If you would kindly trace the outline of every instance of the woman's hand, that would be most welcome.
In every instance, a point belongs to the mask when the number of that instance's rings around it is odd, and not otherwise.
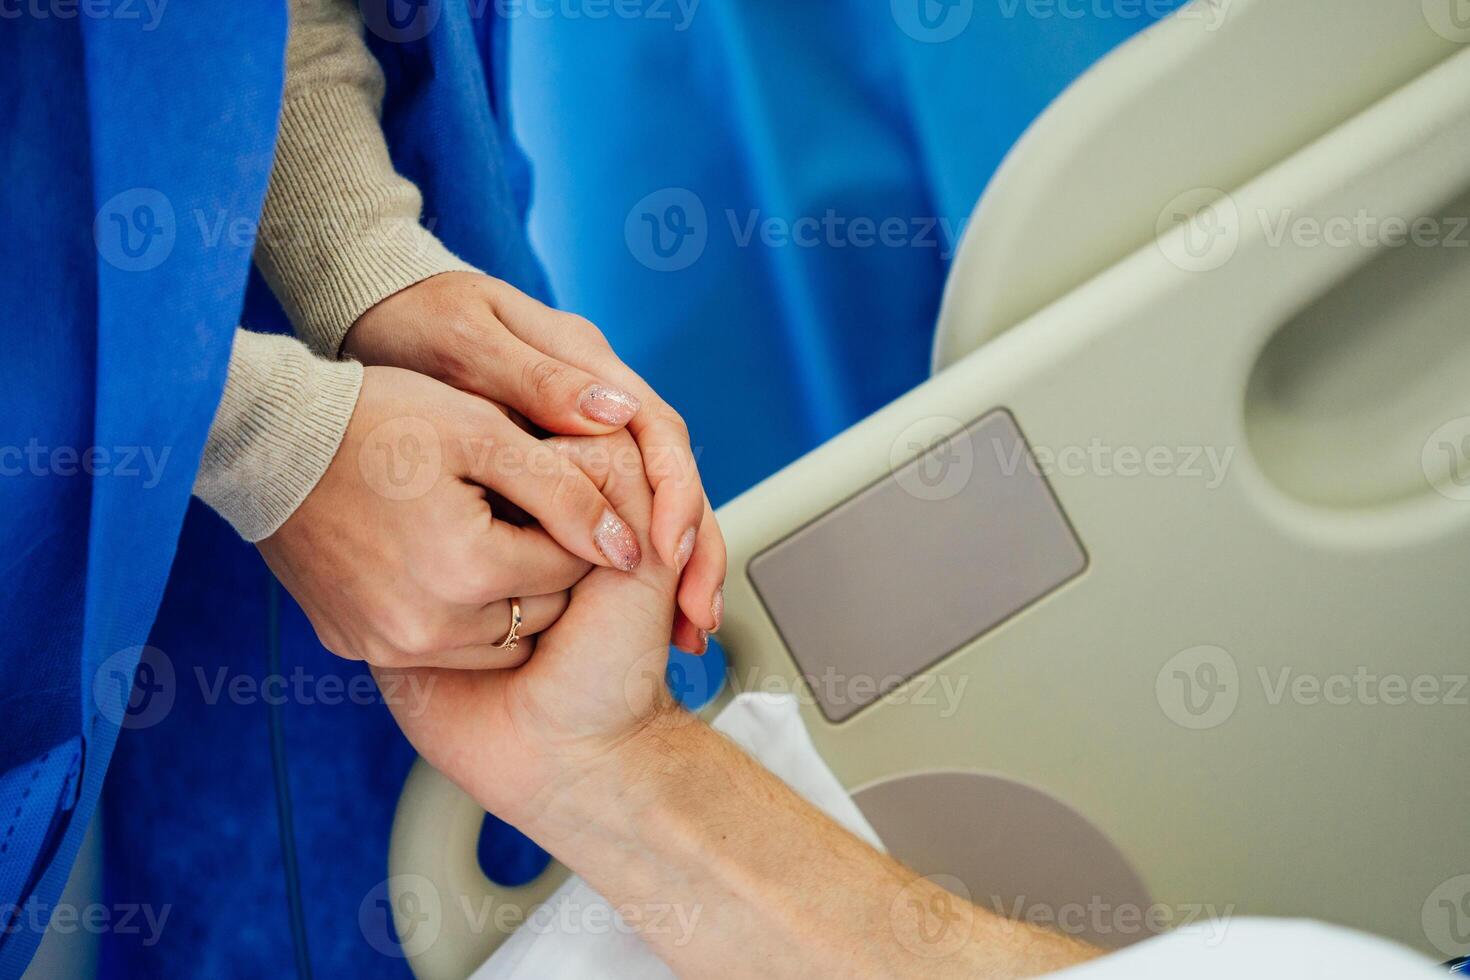
[[[508,667],[526,660],[536,635],[555,621],[566,606],[568,589],[595,564],[622,578],[641,564],[639,540],[594,483],[565,455],[525,432],[493,404],[411,371],[370,366],[342,443],[322,479],[280,530],[258,544],[268,564],[306,612],[323,644],[338,655],[382,666]],[[540,526],[517,526],[492,509],[487,490],[537,520]],[[509,630],[512,597],[520,599],[524,621],[517,649],[497,648]]]
[[[718,630],[723,612],[721,590],[725,574],[725,544],[702,488],[687,429],[678,414],[616,356],[598,330],[582,318],[547,307],[498,279],[475,273],[452,272],[431,277],[384,300],[359,317],[343,341],[343,351],[366,364],[404,367],[503,404],[550,432],[563,435],[603,435],[625,426],[637,441],[654,498],[649,537],[659,559],[682,576],[677,600],[683,613],[672,632],[675,644],[691,652],[703,652],[705,631]]]

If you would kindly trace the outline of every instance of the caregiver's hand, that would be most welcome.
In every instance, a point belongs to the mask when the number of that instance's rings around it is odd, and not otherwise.
[[[498,279],[471,272],[447,272],[429,278],[380,302],[358,318],[343,340],[342,351],[368,365],[387,365],[410,369],[508,406],[551,433],[566,435],[601,435],[625,426],[636,438],[656,500],[649,534],[659,559],[682,574],[678,597],[683,615],[673,640],[686,651],[703,652],[703,631],[718,630],[723,613],[721,588],[725,577],[725,545],[702,488],[687,429],[679,415],[616,356],[599,331],[583,318],[548,307]]]
[[[338,655],[379,665],[430,665],[467,668],[509,666],[526,659],[534,640],[523,639],[516,650],[497,648],[510,626],[512,597],[521,599],[524,637],[535,634],[556,620],[566,605],[565,591],[595,564],[620,577],[641,564],[641,545],[615,508],[576,465],[523,430],[493,404],[413,372],[369,366],[343,441],[323,477],[291,517],[259,546],[269,566],[306,612],[323,644]],[[500,518],[487,498],[487,489],[537,519],[539,527],[521,527]]]

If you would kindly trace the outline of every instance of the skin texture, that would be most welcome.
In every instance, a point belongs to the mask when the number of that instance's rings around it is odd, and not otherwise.
[[[493,404],[423,376],[395,368],[369,367],[342,445],[318,485],[278,531],[258,545],[269,566],[306,612],[323,644],[338,655],[379,665],[432,665],[457,668],[510,666],[522,662],[534,648],[534,635],[553,622],[566,606],[566,590],[593,566],[615,569],[637,563],[639,544],[594,483],[571,460],[523,430]],[[515,650],[493,648],[508,632],[511,596],[522,598],[523,638]],[[523,513],[540,522],[532,526],[512,522]]]
[[[636,929],[639,911],[674,910],[692,929],[659,928],[667,916],[649,914],[640,933],[679,976],[834,976],[1017,977],[1041,975],[1094,957],[1097,949],[1033,926],[1003,920],[951,895],[838,827],[729,742],[672,703],[662,680],[678,582],[669,567],[649,561],[629,575],[594,567],[574,588],[564,615],[541,635],[535,656],[517,669],[496,671],[377,670],[380,681],[429,692],[413,711],[392,706],[402,728],[421,754],[490,811],[512,822],[589,881]],[[643,538],[652,519],[652,494],[637,474],[608,470],[591,461],[598,439],[555,440],[561,452],[577,459]],[[603,449],[615,459],[630,437],[616,432]]]
[[[675,644],[690,652],[703,653],[707,633],[720,627],[726,559],[725,544],[702,487],[688,431],[681,417],[617,357],[600,332],[583,318],[548,307],[502,281],[478,273],[452,272],[436,275],[383,300],[360,317],[345,336],[342,351],[368,365],[389,365],[412,370],[504,405],[547,432],[565,435],[601,435],[625,426],[641,450],[644,469],[655,494],[648,553],[681,573],[678,597],[681,613],[671,631]]]

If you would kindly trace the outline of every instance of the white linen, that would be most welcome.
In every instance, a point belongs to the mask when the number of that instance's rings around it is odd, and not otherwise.
[[[548,977],[600,978],[604,980],[653,980],[675,976],[590,887],[573,876],[472,975],[472,980],[543,980]],[[878,837],[811,743],[794,696],[757,693],[739,695],[714,719],[713,727],[728,736],[810,802],[869,843],[881,847]],[[697,910],[672,908],[641,910],[644,916],[658,917],[657,928],[689,931],[697,925]]]
[[[1310,921],[1241,918],[1205,926],[1183,928],[1084,965],[1053,974],[1059,980],[1147,980],[1153,978],[1204,980],[1397,980],[1444,978],[1446,974],[1428,959],[1383,939]],[[548,977],[596,978],[600,980],[671,980],[675,976],[591,888],[574,876],[473,974],[472,980],[543,980]],[[882,846],[876,834],[815,749],[800,717],[797,703],[791,695],[745,694],[736,698],[712,723],[809,801],[874,846]],[[644,915],[662,915],[658,928],[689,931],[697,925],[697,913],[672,908],[646,911]]]

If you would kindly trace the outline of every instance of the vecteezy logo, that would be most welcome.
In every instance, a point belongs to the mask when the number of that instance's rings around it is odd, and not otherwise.
[[[427,420],[414,417],[400,417],[381,423],[370,432],[359,448],[358,455],[359,470],[372,490],[389,500],[408,500],[420,498],[436,484],[442,469],[442,450],[437,432]]]
[[[129,648],[116,652],[104,660],[94,674],[92,687],[93,699],[99,713],[114,724],[125,729],[145,729],[156,725],[170,713],[176,694],[175,673],[170,659],[159,649],[149,646]]]
[[[1202,22],[1205,32],[1214,32],[1224,25],[1230,14],[1233,0],[1195,0],[1177,11],[1173,16],[1180,20]]]
[[[1234,255],[1239,245],[1241,232],[1239,211],[1231,197],[1222,191],[1212,188],[1199,188],[1184,193],[1171,200],[1161,212],[1156,223],[1156,237],[1160,250],[1171,263],[1183,270],[1193,272],[1207,272],[1223,267]]]
[[[1470,0],[1422,0],[1422,7],[1426,21],[1435,32],[1446,39],[1456,43],[1470,43]]]
[[[359,8],[365,25],[376,36],[393,43],[406,43],[421,40],[430,33],[439,20],[442,10],[442,0],[359,0]]]
[[[970,439],[965,436],[963,423],[950,417],[931,417],[919,420],[905,428],[890,448],[890,469],[901,488],[918,500],[939,501],[953,498],[968,486],[974,470],[974,448]]]
[[[671,659],[666,668],[665,675],[665,682],[671,693],[680,704],[687,704],[689,699],[695,692],[695,683],[684,663]]]
[[[1203,645],[1184,650],[1170,658],[1160,670],[1156,678],[1156,695],[1158,703],[1168,718],[1183,728],[1201,730],[1217,727],[1229,719],[1238,704],[1240,689],[1238,668],[1232,656],[1222,647]]]
[[[913,39],[925,43],[941,43],[951,40],[964,31],[971,21],[974,11],[974,0],[890,0],[892,16],[900,28]]]
[[[166,260],[175,244],[177,230],[174,210],[168,198],[158,190],[150,188],[133,188],[114,195],[103,204],[94,221],[94,241],[101,257],[116,268],[129,272],[150,271]]]
[[[700,680],[675,658],[671,658],[667,647],[655,647],[640,655],[629,667],[623,677],[624,699],[630,718],[646,718],[652,708],[672,695],[681,702],[699,692]]]
[[[911,952],[924,958],[941,958],[952,954],[967,944],[972,934],[974,910],[970,902],[970,892],[962,880],[954,876],[939,874],[916,879],[905,886],[891,904],[890,911],[891,926],[900,943]]]
[[[644,196],[630,211],[625,222],[625,241],[630,252],[641,264],[655,271],[666,272],[680,271],[692,265],[702,256],[708,241],[708,221],[703,203],[697,195],[685,188],[666,188]]]
[[[1424,475],[1432,487],[1442,495],[1452,500],[1470,502],[1470,417],[1462,417],[1447,423],[1430,436],[1423,449],[1422,462]]]
[[[1421,921],[1426,937],[1433,947],[1446,956],[1451,958],[1470,955],[1470,874],[1462,874],[1445,881],[1430,893],[1422,908]]]
[[[378,883],[369,891],[360,904],[358,916],[360,931],[370,946],[383,955],[396,958],[416,956],[428,950],[438,938],[442,923],[442,903],[437,889],[428,878],[415,874],[401,874]]]

